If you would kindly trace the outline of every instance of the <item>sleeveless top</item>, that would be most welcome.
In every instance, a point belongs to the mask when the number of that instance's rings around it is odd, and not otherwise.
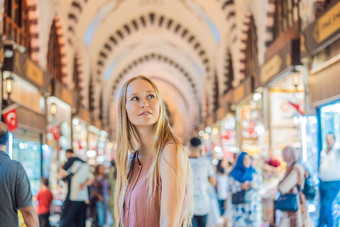
[[[142,166],[138,159],[139,150],[134,155],[133,160],[131,164],[132,172],[125,195],[124,202],[122,217],[123,227],[155,227],[160,226],[160,210],[161,200],[160,202],[162,188],[161,184],[161,180],[159,179],[157,184],[155,194],[151,204],[148,198],[148,183],[147,176],[152,163],[152,156],[149,157]],[[187,200],[185,197],[182,208],[180,223],[182,223],[184,218],[184,214],[186,209]]]

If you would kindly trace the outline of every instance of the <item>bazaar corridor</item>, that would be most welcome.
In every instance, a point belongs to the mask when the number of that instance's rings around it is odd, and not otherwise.
[[[0,227],[33,226],[83,227],[92,226],[156,227],[161,226],[224,227],[311,227],[340,227],[340,0],[0,0],[0,98]]]

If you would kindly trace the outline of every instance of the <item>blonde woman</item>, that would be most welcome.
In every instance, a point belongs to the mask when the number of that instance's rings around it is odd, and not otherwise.
[[[152,227],[163,226],[187,226],[191,223],[192,209],[192,196],[191,185],[192,179],[187,155],[183,149],[180,142],[171,130],[163,101],[156,86],[151,80],[144,76],[137,76],[127,81],[123,86],[120,94],[118,106],[117,137],[117,149],[116,153],[117,175],[115,209],[115,220],[117,220],[117,226],[131,227],[138,226]]]

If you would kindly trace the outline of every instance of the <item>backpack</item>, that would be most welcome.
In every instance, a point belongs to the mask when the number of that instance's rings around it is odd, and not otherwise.
[[[314,200],[316,195],[316,187],[314,183],[313,182],[312,178],[308,172],[309,171],[305,170],[305,176],[308,176],[305,178],[304,189],[302,191],[305,196],[306,199],[310,201]]]

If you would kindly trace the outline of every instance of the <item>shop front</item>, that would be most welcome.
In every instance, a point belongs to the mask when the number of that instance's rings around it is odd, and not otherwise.
[[[2,97],[2,112],[4,120],[7,125],[10,132],[10,139],[8,145],[7,150],[11,158],[20,162],[26,170],[31,186],[32,192],[35,196],[39,190],[41,178],[45,173],[43,166],[43,144],[45,140],[46,124],[44,90],[47,90],[46,79],[48,78],[37,65],[33,62],[24,54],[14,49],[12,45],[6,44],[5,48],[7,52],[10,51],[12,55],[7,54],[4,60],[4,65],[2,71],[3,78]]]
[[[321,150],[326,148],[326,134],[331,132],[336,136],[335,146],[340,147],[340,133],[339,129],[340,115],[340,55],[340,16],[340,2],[334,1],[325,12],[321,15],[303,31],[301,46],[302,61],[309,67],[309,74],[308,79],[309,83],[310,101],[311,105],[310,108],[312,113],[317,115],[318,128],[317,132],[318,144],[317,155]],[[340,216],[340,192],[333,204],[333,215],[336,221]],[[318,170],[319,161],[315,165]],[[317,217],[314,222],[317,223]]]

